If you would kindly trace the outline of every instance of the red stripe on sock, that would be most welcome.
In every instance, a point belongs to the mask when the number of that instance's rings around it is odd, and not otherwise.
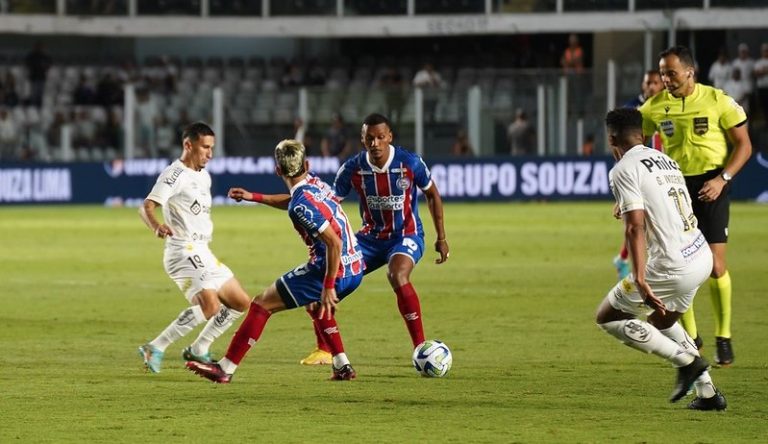
[[[421,343],[425,340],[421,316],[421,310],[418,296],[412,284],[408,283],[396,289],[395,290],[399,310],[405,322],[407,328],[411,337],[412,341],[414,347]]]
[[[331,319],[316,319],[315,324],[323,340],[331,354],[335,356],[336,355],[344,352],[344,347],[335,317]]]
[[[225,356],[236,365],[239,365],[242,360],[254,343],[258,340],[261,335],[265,325],[271,315],[271,313],[253,301],[243,322],[235,334],[229,346]]]
[[[314,331],[316,336],[317,349],[331,353],[331,348],[327,343],[323,334],[322,329],[319,325],[318,320],[316,316],[312,310],[307,306],[306,310],[313,322]]]

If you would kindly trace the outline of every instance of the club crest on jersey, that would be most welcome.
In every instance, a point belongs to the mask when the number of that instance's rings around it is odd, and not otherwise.
[[[694,133],[698,135],[702,135],[708,132],[708,117],[693,117],[694,129]]]
[[[200,204],[197,200],[195,200],[190,207],[190,211],[195,215],[199,215],[202,209],[201,205]]]
[[[674,133],[674,125],[673,121],[669,120],[664,120],[659,125],[662,132],[668,137],[672,137]]]
[[[410,187],[411,183],[409,179],[406,177],[400,177],[396,182],[397,187],[402,190],[406,190]]]

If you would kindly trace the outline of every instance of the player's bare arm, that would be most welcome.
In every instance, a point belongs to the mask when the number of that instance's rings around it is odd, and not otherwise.
[[[319,234],[319,239],[326,245],[326,268],[323,289],[321,295],[320,308],[319,317],[328,319],[332,318],[339,300],[336,293],[334,284],[336,276],[341,264],[341,250],[343,245],[340,237],[329,226]]]
[[[727,135],[734,148],[730,158],[723,170],[724,173],[731,177],[735,176],[749,159],[752,153],[752,146],[746,123],[726,130]],[[698,195],[699,200],[704,201],[713,201],[717,199],[721,193],[727,182],[722,174],[704,183]]]
[[[278,209],[287,210],[290,200],[290,194],[264,194],[248,191],[242,188],[235,187],[228,190],[228,197],[238,202],[243,200],[261,203]]]
[[[448,260],[450,248],[448,244],[444,227],[444,216],[442,200],[436,185],[433,181],[431,186],[423,191],[427,200],[429,211],[431,215],[437,237],[435,244],[435,249],[441,256],[435,260],[435,263],[440,264]]]
[[[155,215],[155,210],[161,206],[158,203],[150,199],[145,199],[143,204],[139,209],[139,214],[143,222],[154,232],[157,237],[162,238],[169,236],[173,236],[172,230],[165,224],[158,221]]]
[[[645,275],[646,261],[645,214],[645,210],[634,210],[624,213],[626,243],[628,247],[631,259],[635,286],[646,304],[661,316],[666,315],[666,309],[662,301],[656,297],[651,288],[646,281]]]

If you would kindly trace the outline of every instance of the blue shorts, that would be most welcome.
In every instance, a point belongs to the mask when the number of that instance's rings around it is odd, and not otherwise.
[[[379,268],[383,265],[388,264],[392,256],[396,254],[402,254],[408,256],[416,265],[424,254],[424,241],[423,237],[416,235],[411,235],[384,240],[380,240],[364,236],[357,236],[358,243],[362,251],[366,267],[365,273],[367,274]]]
[[[325,268],[321,269],[307,264],[303,264],[279,278],[276,282],[277,291],[285,305],[289,309],[320,301],[325,273]],[[363,274],[359,274],[342,278],[337,278],[335,287],[337,295],[340,300],[354,291],[362,282]]]

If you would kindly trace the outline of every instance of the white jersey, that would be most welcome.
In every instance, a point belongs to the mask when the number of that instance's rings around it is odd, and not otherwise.
[[[609,174],[610,185],[622,214],[639,209],[645,210],[646,232],[646,239],[648,251],[648,269],[669,272],[680,272],[704,250],[708,252],[708,247],[703,235],[697,227],[697,220],[693,213],[691,202],[684,178],[677,163],[663,153],[648,147],[637,145],[625,153]]]
[[[212,240],[213,226],[210,214],[212,200],[210,191],[211,185],[211,178],[208,172],[204,169],[196,171],[185,166],[181,161],[177,159],[167,167],[159,176],[156,183],[147,197],[161,205],[165,224],[171,228],[173,236],[167,237],[166,245],[170,246],[181,245],[191,242],[202,242],[207,243]]]

